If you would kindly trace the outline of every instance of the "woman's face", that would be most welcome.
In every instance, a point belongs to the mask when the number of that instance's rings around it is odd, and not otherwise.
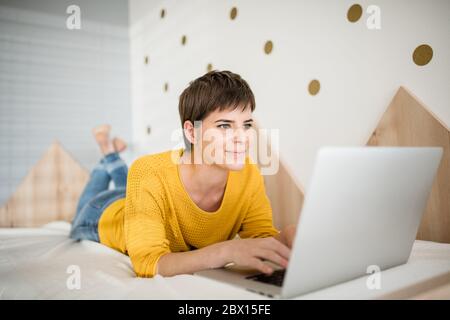
[[[253,137],[255,133],[253,126],[252,112],[250,107],[245,108],[239,107],[233,110],[227,109],[221,111],[217,110],[209,114],[201,123],[201,132],[197,127],[196,138],[201,136],[201,140],[195,143],[193,148],[194,158],[199,156],[198,151],[202,153],[202,163],[211,165],[215,165],[230,170],[241,170],[245,164],[246,155],[248,155],[249,144],[253,141]]]

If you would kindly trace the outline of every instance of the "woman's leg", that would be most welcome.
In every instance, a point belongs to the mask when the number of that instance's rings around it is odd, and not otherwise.
[[[109,153],[101,159],[99,164],[96,165],[91,173],[90,178],[81,195],[78,203],[76,212],[78,213],[84,206],[87,202],[103,191],[108,190],[109,185],[111,178],[113,181],[116,189],[125,188],[126,184],[128,169],[126,163],[122,160],[117,152]]]
[[[105,208],[111,203],[117,199],[125,197],[125,191],[128,169],[124,161],[120,158],[119,153],[127,147],[125,142],[119,138],[109,139],[110,125],[102,125],[93,129],[93,133],[102,153],[105,155],[91,173],[90,178],[79,200],[75,217],[72,222],[72,228],[70,237],[76,239],[85,239],[98,241],[98,222]],[[108,190],[111,179],[113,180],[115,186],[115,190]]]
[[[126,164],[120,157],[118,151],[107,155],[102,159],[104,167],[112,179],[114,183],[115,188],[118,189],[125,188],[127,180],[128,168]]]
[[[84,190],[78,204],[77,213],[72,222],[72,226],[70,238],[77,240],[89,240],[99,242],[98,231],[98,224],[101,216],[106,207],[117,199],[125,197],[125,191],[128,168],[124,161],[120,158],[117,152],[108,154],[102,158],[100,162],[91,173],[91,177]],[[115,190],[108,190],[109,183],[112,177],[115,185]]]
[[[86,204],[80,211],[72,223],[72,228],[70,234],[70,238],[77,240],[88,240],[100,242],[98,230],[98,225],[101,217],[105,209],[113,202],[118,199],[125,197],[125,188],[119,188],[121,189],[106,190],[99,193]]]
[[[90,199],[94,198],[98,194],[103,191],[108,190],[109,185],[111,177],[106,169],[104,165],[104,157],[100,162],[100,163],[95,166],[90,175],[90,178],[83,191],[80,197],[77,207],[76,212],[77,216],[81,210]]]
[[[89,240],[99,242],[98,231],[98,222],[100,218],[102,213],[102,209],[91,206],[89,201],[77,214],[72,223],[71,231],[69,237],[75,240]]]

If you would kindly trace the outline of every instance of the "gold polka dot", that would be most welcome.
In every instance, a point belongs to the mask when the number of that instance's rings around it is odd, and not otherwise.
[[[213,70],[213,66],[210,62],[207,66],[207,72],[209,72]]]
[[[347,13],[347,19],[351,22],[353,23],[358,21],[362,15],[362,7],[358,4],[353,4],[349,9]]]
[[[167,92],[168,92],[169,88],[169,84],[166,82],[164,85],[164,91]]]
[[[273,45],[272,40],[271,42],[270,40],[266,42],[264,48],[264,50],[266,54],[270,54],[271,53],[273,49]]]
[[[184,35],[183,35],[181,40],[181,44],[184,45],[185,45],[187,41],[187,37]]]
[[[144,59],[144,63],[147,64],[149,63],[149,59],[148,56],[145,56]]]
[[[421,66],[427,65],[432,59],[433,55],[433,50],[430,46],[426,44],[422,44],[415,49],[413,53],[413,60],[416,65]]]
[[[238,12],[236,7],[233,7],[230,12],[230,19],[233,20],[237,17],[237,14]]]
[[[317,80],[312,80],[309,84],[308,89],[309,93],[314,96],[315,95],[320,91],[320,82]]]
[[[160,16],[162,18],[164,18],[166,13],[165,9],[161,9]]]

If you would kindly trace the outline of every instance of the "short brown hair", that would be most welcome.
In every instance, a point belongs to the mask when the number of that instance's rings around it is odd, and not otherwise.
[[[218,109],[221,111],[227,109],[235,109],[240,107],[244,110],[250,106],[252,113],[255,109],[255,99],[253,93],[248,84],[240,75],[227,71],[212,71],[190,82],[188,87],[184,90],[180,96],[179,103],[179,111],[182,128],[186,120],[192,121],[193,125],[195,121],[199,121],[204,119],[212,112]],[[190,151],[191,144],[183,133],[186,146]]]

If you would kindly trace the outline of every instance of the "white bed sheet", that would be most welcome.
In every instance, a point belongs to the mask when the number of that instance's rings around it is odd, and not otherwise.
[[[76,242],[68,237],[71,225],[66,222],[54,222],[40,228],[0,228],[0,299],[267,299],[263,296],[212,280],[190,275],[181,275],[172,277],[136,278],[129,257],[100,244],[89,241]],[[366,284],[367,276],[298,297],[298,299],[371,299],[433,277],[450,272],[450,245],[424,241],[416,241],[408,264],[381,272],[381,290],[368,290]],[[79,267],[81,289],[68,289],[67,282],[72,275],[66,272],[71,264]]]

